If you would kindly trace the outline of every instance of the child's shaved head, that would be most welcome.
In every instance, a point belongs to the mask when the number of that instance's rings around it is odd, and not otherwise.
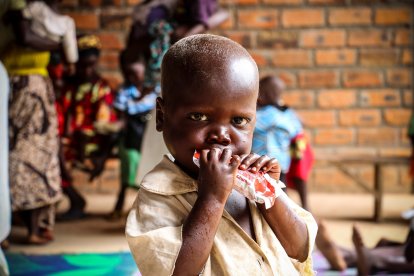
[[[243,47],[227,38],[205,34],[187,37],[179,41],[169,49],[163,59],[161,72],[162,98],[157,98],[157,111],[156,118],[157,130],[163,132],[164,140],[168,149],[179,166],[190,175],[196,177],[198,170],[191,159],[195,150],[211,149],[215,148],[222,149],[227,148],[235,155],[241,155],[250,153],[256,113],[256,104],[258,95],[259,83],[258,69],[255,62]]]
[[[174,97],[177,93],[177,90],[208,84],[219,83],[224,78],[223,74],[228,74],[234,71],[245,71],[245,78],[234,81],[244,85],[248,82],[257,82],[258,73],[256,64],[249,54],[242,46],[227,38],[215,35],[205,34],[195,35],[182,39],[172,46],[163,58],[161,74],[162,97],[167,101],[170,96]]]

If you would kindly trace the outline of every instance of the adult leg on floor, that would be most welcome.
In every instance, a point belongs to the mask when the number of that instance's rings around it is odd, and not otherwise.
[[[41,211],[41,208],[35,208],[37,209],[25,210],[20,212],[22,219],[28,230],[27,243],[32,244],[37,244],[39,245],[44,244],[48,242],[48,240],[41,237],[40,234],[39,219]]]
[[[318,231],[316,239],[316,244],[318,248],[322,254],[327,260],[333,270],[337,270],[342,271],[346,269],[347,265],[346,261],[342,252],[339,248],[333,241],[330,236],[324,222],[320,220],[318,223]],[[349,252],[345,252],[348,257],[353,253],[350,250]]]
[[[70,202],[70,206],[69,210],[62,214],[57,217],[57,220],[61,221],[74,220],[83,218],[85,215],[84,211],[86,204],[86,202],[82,195],[74,188],[72,184],[69,185],[63,188],[63,190],[64,194],[68,196]]]

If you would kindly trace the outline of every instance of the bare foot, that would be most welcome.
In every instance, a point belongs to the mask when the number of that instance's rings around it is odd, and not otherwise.
[[[50,241],[46,239],[37,235],[33,234],[30,234],[27,239],[27,243],[33,245],[44,245]]]
[[[331,239],[325,225],[323,221],[319,221],[318,227],[318,232],[316,238],[316,244],[318,248],[329,263],[332,269],[342,271],[346,269],[347,265],[343,256],[340,251]]]
[[[52,230],[45,228],[40,228],[40,237],[45,239],[49,241],[53,241],[54,239],[54,235]]]
[[[358,275],[361,276],[365,276],[369,275],[370,272],[371,264],[370,258],[368,250],[364,245],[359,229],[354,225],[353,228],[352,239],[355,249],[357,256],[357,265]]]

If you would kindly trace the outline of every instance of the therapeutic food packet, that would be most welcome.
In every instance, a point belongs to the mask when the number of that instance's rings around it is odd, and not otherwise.
[[[284,183],[280,181],[277,181],[270,177],[268,174],[261,171],[254,173],[247,170],[238,170],[236,176],[236,182],[234,188],[248,199],[253,200],[259,203],[264,203],[266,208],[267,209],[273,206],[275,199],[279,196],[281,192],[281,188],[285,187]],[[199,168],[200,166],[199,159],[201,154],[195,151],[193,157],[193,161]]]

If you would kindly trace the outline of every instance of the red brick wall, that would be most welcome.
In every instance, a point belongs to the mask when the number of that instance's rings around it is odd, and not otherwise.
[[[364,154],[374,156],[409,155],[410,147],[406,134],[413,101],[412,68],[413,5],[411,0],[390,1],[382,0],[221,0],[221,6],[229,11],[230,17],[220,28],[211,32],[229,37],[246,47],[255,59],[262,75],[276,74],[286,82],[288,87],[284,97],[288,104],[295,108],[302,118],[308,135],[318,156],[337,154]],[[75,19],[79,33],[97,33],[102,40],[104,48],[101,59],[101,72],[115,85],[122,81],[117,62],[119,50],[124,47],[126,35],[131,22],[130,15],[132,7],[141,0],[64,0],[62,4],[63,10]],[[313,189],[356,190],[361,189],[353,180],[332,166],[316,165],[310,181]],[[388,190],[397,191],[409,190],[410,181],[405,166],[390,165],[383,172]],[[371,166],[353,166],[351,170],[372,187],[373,170]]]

